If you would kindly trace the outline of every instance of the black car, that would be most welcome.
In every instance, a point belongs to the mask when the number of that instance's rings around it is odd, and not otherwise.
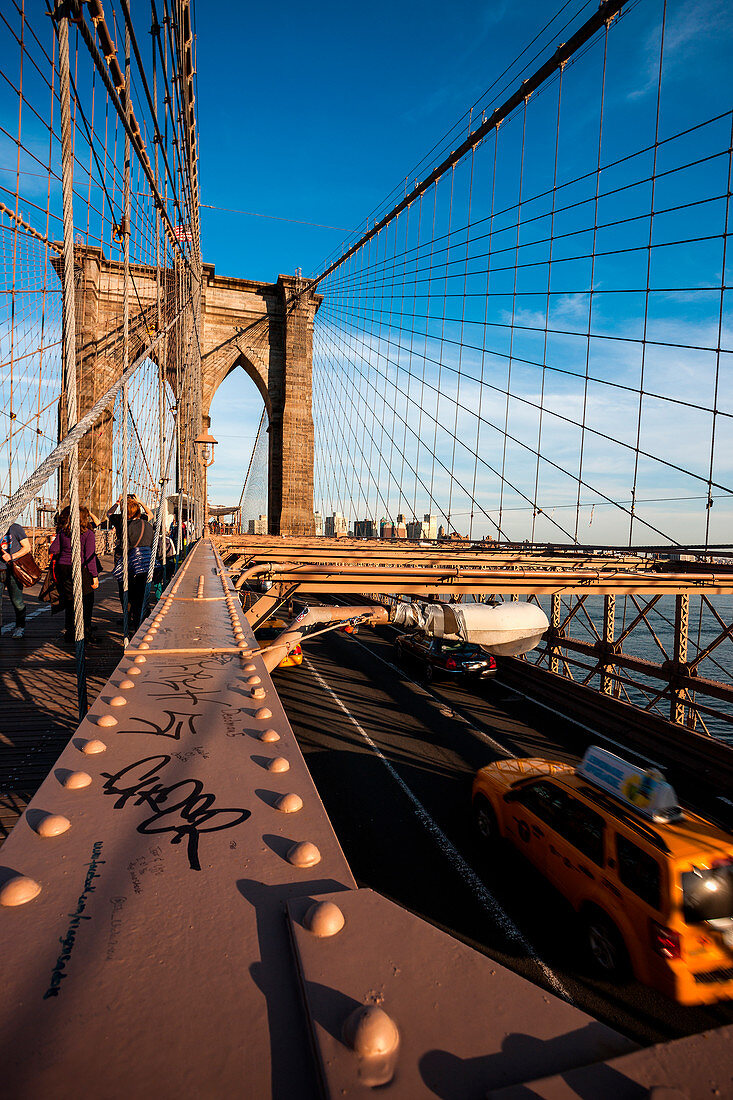
[[[495,658],[481,649],[478,645],[457,640],[449,640],[431,637],[418,632],[412,634],[402,634],[395,640],[397,659],[402,662],[409,662],[419,667],[424,679],[429,681],[439,677],[458,680],[466,678],[485,679],[495,676],[497,669]]]

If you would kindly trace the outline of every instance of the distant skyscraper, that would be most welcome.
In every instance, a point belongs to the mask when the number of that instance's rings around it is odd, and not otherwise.
[[[356,538],[371,538],[375,537],[374,522],[368,518],[355,521],[354,534]]]
[[[268,533],[268,521],[266,515],[261,515],[256,519],[250,519],[248,522],[248,534],[265,535]]]
[[[437,520],[436,516],[428,514],[424,514],[422,528],[422,537],[434,541],[438,538]]]
[[[315,535],[318,537],[322,537],[324,533],[324,526],[322,514],[319,512],[315,512],[314,515]]]
[[[338,537],[348,534],[348,522],[341,512],[335,512],[330,516],[326,517],[325,522],[325,537]]]

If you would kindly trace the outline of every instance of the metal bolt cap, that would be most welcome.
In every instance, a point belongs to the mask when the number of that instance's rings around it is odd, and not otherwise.
[[[119,688],[123,690],[127,690],[131,689],[135,687],[134,681],[128,679],[124,679],[118,684]],[[134,673],[138,673],[140,670],[133,670]]]
[[[344,1023],[343,1032],[344,1040],[360,1057],[359,1075],[361,1082],[370,1087],[386,1084],[392,1079],[399,1045],[399,1033],[395,1023],[387,1013],[377,1005],[364,1005],[353,1011]]]
[[[250,690],[250,694],[252,698],[257,699],[262,699],[266,697],[266,690],[262,687],[252,687]]]
[[[151,642],[153,640],[154,636],[149,630],[143,637],[143,641],[147,643]]]
[[[131,676],[141,675],[141,669],[132,665],[131,667],[126,670],[126,675]]]
[[[299,811],[303,806],[303,802],[300,796],[294,793],[289,793],[281,796],[276,803],[277,810],[284,813],[294,813]]]
[[[144,655],[139,655],[134,658],[134,662],[135,664],[139,664],[146,663],[147,659]]]
[[[82,752],[89,755],[99,754],[105,752],[107,747],[105,743],[98,739],[92,739],[85,742],[82,746]]]
[[[68,818],[62,815],[50,814],[50,813],[43,816],[33,827],[35,832],[40,836],[44,838],[51,838],[62,834],[68,830],[71,824]]]
[[[148,642],[143,641],[139,644],[138,648],[141,650],[147,650],[151,647],[150,646]]]
[[[268,729],[260,732],[259,738],[262,742],[273,743],[280,740],[280,736],[275,729]]]
[[[290,766],[288,760],[282,757],[275,757],[270,760],[267,765],[267,769],[273,772],[280,773],[288,771]]]
[[[287,854],[287,860],[292,865],[301,868],[306,868],[311,867],[319,863],[321,859],[321,855],[319,849],[311,842],[304,841],[297,843],[291,847]]]
[[[257,710],[254,715],[255,719],[262,720],[266,720],[272,717],[272,713],[270,709],[266,707],[262,707]]]
[[[261,684],[261,677],[258,675],[252,675],[247,678],[246,683],[252,686]]]
[[[88,773],[81,771],[74,771],[66,774],[61,782],[65,789],[81,789],[90,785],[92,781],[91,777]]]
[[[333,901],[319,901],[312,905],[307,911],[304,919],[305,927],[314,935],[319,938],[325,938],[335,935],[343,928],[345,921],[342,911]]]
[[[0,891],[0,905],[9,907],[23,905],[37,896],[41,891],[41,886],[29,877],[21,875],[15,875],[4,883]]]
[[[96,724],[100,727],[106,728],[107,727],[112,727],[117,725],[117,720],[112,714],[104,714],[99,717]]]
[[[252,672],[256,671],[256,666],[251,663],[244,666],[243,671],[248,672]]]
[[[109,705],[115,707],[121,707],[127,705],[127,699],[123,696],[116,696],[109,700]]]

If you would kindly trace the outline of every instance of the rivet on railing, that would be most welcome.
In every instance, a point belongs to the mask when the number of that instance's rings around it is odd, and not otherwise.
[[[316,845],[307,841],[295,843],[290,849],[287,854],[287,860],[291,865],[302,868],[312,867],[320,862],[321,858],[320,852]]]
[[[72,771],[65,774],[61,781],[63,788],[73,790],[87,788],[92,782],[92,778],[88,773],[81,771]]]
[[[353,1011],[346,1020],[343,1027],[343,1038],[359,1057],[359,1076],[362,1083],[371,1087],[387,1084],[393,1078],[399,1043],[399,1032],[395,1023],[380,1006],[370,1004],[361,1006]]]
[[[6,881],[0,889],[0,905],[8,907],[23,905],[37,896],[41,891],[41,886],[31,878],[21,875],[15,875]]]
[[[303,802],[300,796],[295,793],[288,793],[281,796],[275,804],[277,811],[284,813],[297,813],[303,806]]]
[[[91,755],[101,754],[106,751],[107,747],[105,743],[98,739],[91,739],[82,743],[81,750],[84,754]]]
[[[288,760],[283,757],[275,757],[268,761],[267,767],[269,771],[277,773],[288,771],[290,766]]]
[[[319,938],[325,938],[335,935],[344,927],[345,921],[344,916],[340,908],[333,901],[318,901],[307,910],[304,920],[305,927],[314,935]]]
[[[68,818],[62,815],[52,814],[48,813],[43,815],[33,827],[34,831],[40,836],[44,838],[50,838],[61,835],[67,831],[70,827],[71,823]]]

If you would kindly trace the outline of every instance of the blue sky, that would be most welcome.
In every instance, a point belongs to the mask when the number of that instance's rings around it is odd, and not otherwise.
[[[552,16],[547,4],[538,0],[452,3],[375,3],[366,8],[328,2],[306,7],[288,0],[273,13],[266,6],[223,3],[214,11],[202,2],[197,7],[197,54],[202,203],[351,229],[373,210],[482,94]],[[202,209],[203,258],[223,274],[269,281],[300,267],[305,275],[317,273],[325,257],[346,237],[346,232]],[[242,371],[227,379],[212,407],[213,430],[221,444],[210,478],[210,494],[217,502],[237,501],[262,406],[258,394]],[[594,9],[580,1],[569,6],[566,14]]]
[[[435,4],[376,5],[366,15],[328,4],[309,10],[286,4],[276,32],[264,12],[230,7],[214,26],[202,5],[197,13],[202,202],[352,229],[390,193],[545,24],[556,9],[528,0],[515,4],[455,4],[449,12]],[[730,106],[731,15],[722,0],[705,0],[695,5],[669,0],[660,135],[664,137]],[[334,230],[202,210],[204,258],[222,273],[269,280],[298,267],[313,275],[345,234]],[[631,4],[623,26],[611,31],[603,156],[604,164],[653,138],[660,0]],[[242,371],[225,382],[212,409],[213,429],[222,444],[210,481],[212,500],[237,500],[262,404]],[[593,159],[597,130],[599,69],[590,58],[567,70],[574,109],[566,114],[560,151],[561,179]],[[684,415],[651,404],[645,409],[644,443],[654,454],[677,455],[688,468],[704,472],[709,423],[691,411]],[[711,294],[654,297],[649,315],[650,337],[708,344],[716,310]],[[703,402],[710,402],[711,357],[654,352],[647,361],[648,387],[662,394],[699,383]],[[533,158],[524,180],[525,194],[541,192],[551,171],[553,91],[548,88],[545,105],[532,103],[527,122]],[[702,245],[681,255],[671,248],[654,278],[674,274],[685,287],[713,283],[719,262],[714,245]],[[586,473],[618,500],[629,495],[629,452],[614,454],[595,438],[588,443]],[[634,435],[635,400],[608,400],[591,387],[588,423],[626,439]],[[615,335],[639,335],[640,302],[609,295],[594,306],[594,327]],[[656,207],[680,201],[682,188],[698,198],[721,192],[720,162],[705,168],[659,183]],[[644,285],[645,256],[636,252],[620,262],[613,256],[597,262],[596,285]],[[638,368],[630,347],[621,344],[611,357],[592,348],[592,368],[634,385]],[[552,302],[557,327],[585,330],[588,298],[570,294]],[[549,356],[582,374],[585,342],[558,336],[550,340]],[[506,169],[499,185],[511,202],[520,127],[514,121],[501,139]],[[572,469],[578,437],[559,421],[544,430],[559,459]],[[603,203],[603,221],[648,208],[648,195],[633,190]],[[579,417],[578,388],[559,379],[548,390],[550,406]],[[639,488],[652,498],[682,492],[664,470],[644,470]],[[598,250],[634,246],[644,235],[641,223],[601,233]],[[395,371],[386,343],[398,334],[381,328],[366,341],[366,358]],[[543,327],[544,304],[529,294],[516,302],[515,322]],[[537,416],[517,402],[512,408],[512,428],[519,439],[533,443]],[[601,498],[585,494],[588,527],[595,500],[601,509],[582,537],[615,541],[612,525],[603,526]],[[697,208],[691,233],[720,232],[721,203]],[[515,68],[507,79],[511,89],[540,63],[531,54],[570,36],[568,31],[543,38],[527,56],[527,74]],[[573,488],[556,477],[545,482],[551,505],[567,509],[574,499]],[[535,480],[526,449],[510,444],[509,459],[517,480]],[[685,144],[690,159],[728,142],[725,133],[706,134]],[[537,361],[538,335],[527,332],[516,338],[513,353]],[[534,368],[514,365],[514,382],[525,373],[527,396],[537,399],[538,377]],[[656,221],[662,234],[684,236],[686,214]],[[664,531],[676,521],[679,505],[655,505],[655,519]],[[596,4],[568,4],[561,20],[587,18]],[[511,294],[492,302],[498,321],[511,322]],[[567,263],[562,274],[584,286],[587,265]],[[718,444],[717,478],[730,484],[730,462]],[[660,168],[681,161],[675,142],[660,153]],[[481,446],[495,463],[495,432],[482,430]],[[629,180],[613,171],[604,174],[604,187]],[[732,409],[730,386],[726,381],[720,394]],[[358,487],[343,496],[344,507],[358,498]],[[340,353],[335,353],[330,373],[341,370]],[[536,286],[530,269],[524,286],[528,292]],[[465,430],[473,439],[477,430],[468,417]],[[461,403],[476,403],[469,386]],[[479,370],[468,356],[462,369]],[[403,510],[396,495],[390,510]],[[570,214],[559,228],[574,226]]]

